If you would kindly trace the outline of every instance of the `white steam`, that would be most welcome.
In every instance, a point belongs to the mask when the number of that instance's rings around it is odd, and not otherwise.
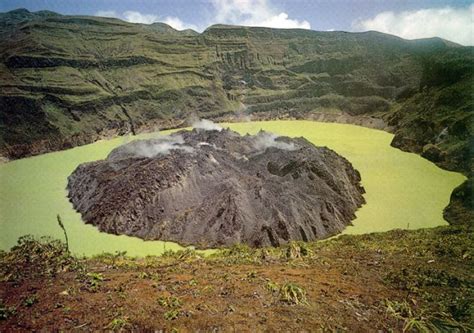
[[[214,130],[221,131],[222,129],[222,127],[215,123],[209,120],[203,119],[192,122],[192,126],[193,128],[200,129],[208,131]]]
[[[165,136],[152,140],[141,141],[137,141],[134,145],[130,145],[130,149],[133,150],[134,155],[142,157],[150,158],[159,155],[164,155],[168,154],[172,150],[182,150],[188,153],[193,152],[193,147],[184,144],[185,142],[181,135],[173,135],[171,136]]]
[[[298,149],[294,143],[289,143],[281,141],[277,141],[278,136],[276,134],[265,132],[259,132],[255,137],[254,142],[254,146],[256,150],[261,151],[268,149],[266,148],[274,147],[278,149],[290,151]]]

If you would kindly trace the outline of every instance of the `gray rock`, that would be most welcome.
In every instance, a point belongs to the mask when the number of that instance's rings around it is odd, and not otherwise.
[[[360,183],[360,175],[347,160],[326,147],[317,147],[303,138],[278,137],[263,131],[255,135],[242,136],[230,130],[215,131],[196,130],[182,131],[170,136],[148,140],[138,140],[114,149],[105,160],[82,164],[68,178],[69,197],[75,209],[82,214],[83,220],[108,233],[136,236],[148,240],[161,240],[174,241],[184,245],[194,245],[200,248],[211,248],[241,243],[256,247],[271,245],[276,246],[295,240],[309,241],[328,237],[342,231],[354,217],[354,212],[365,202],[363,196],[364,190]]]

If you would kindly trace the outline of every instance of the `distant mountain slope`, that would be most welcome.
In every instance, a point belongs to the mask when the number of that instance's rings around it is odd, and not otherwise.
[[[353,119],[382,119],[395,135],[394,146],[419,153],[446,168],[470,173],[472,169],[472,89],[474,62],[473,49],[438,38],[409,41],[382,33],[319,32],[310,30],[257,28],[221,25],[211,26],[201,34],[191,31],[178,31],[163,23],[147,25],[127,23],[117,19],[81,16],[65,16],[45,11],[33,13],[20,9],[0,15],[0,153],[12,159],[90,142],[103,136],[121,134],[153,126],[164,127],[178,126],[192,114],[207,118],[232,117],[243,103],[247,108],[246,112],[258,118],[288,117],[330,119],[343,115]]]

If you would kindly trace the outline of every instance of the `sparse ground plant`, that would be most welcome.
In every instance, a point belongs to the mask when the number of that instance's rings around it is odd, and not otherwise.
[[[16,308],[10,306],[10,307],[6,305],[0,300],[0,320],[5,320],[16,313]]]
[[[177,319],[180,313],[180,309],[182,306],[182,301],[177,297],[173,296],[170,296],[166,297],[160,297],[158,300],[158,304],[164,308],[168,308],[169,310],[164,313],[164,318],[167,320],[172,320]]]
[[[109,265],[115,268],[119,268],[130,264],[132,258],[126,257],[127,251],[115,251],[115,253],[104,253],[94,256],[93,258],[107,265]]]
[[[157,281],[161,281],[159,280],[161,279],[159,274],[154,272],[145,272],[145,271],[137,274],[137,278],[141,279]]]
[[[227,273],[225,273],[222,275],[222,279],[226,281],[229,281],[231,278],[229,274]]]
[[[268,281],[265,286],[265,287],[270,293],[275,294],[273,293],[278,293],[280,289],[280,285],[277,283],[272,281]]]
[[[462,286],[467,286],[469,282],[463,280],[447,271],[431,268],[421,269],[417,269],[401,268],[403,269],[388,272],[385,279],[388,283],[396,284],[399,288],[413,292],[417,292],[422,288],[428,286],[445,286],[453,288],[458,288]]]
[[[457,321],[447,314],[442,312],[431,313],[425,310],[415,310],[408,302],[404,301],[402,302],[385,300],[385,303],[387,314],[400,320],[403,322],[403,332],[410,332],[412,331],[417,332],[470,332],[474,328],[466,324],[463,324]]]
[[[182,305],[182,301],[177,297],[173,296],[169,296],[167,297],[160,297],[158,300],[158,302],[161,306],[169,308],[180,308]]]
[[[38,302],[38,298],[36,294],[34,294],[25,298],[24,303],[25,306],[30,307],[34,305],[34,304]]]
[[[305,289],[294,283],[290,282],[289,282],[280,287],[279,294],[280,300],[287,303],[292,304],[298,305],[303,304],[308,304],[306,296],[306,293]]]
[[[432,268],[424,268],[417,267],[416,269],[404,268],[391,270],[385,275],[384,280],[386,284],[394,286],[401,290],[407,291],[410,295],[417,296],[426,302],[433,304],[432,311],[445,314],[457,321],[465,322],[472,314],[472,280],[448,271]],[[435,288],[443,288],[444,292],[441,295],[436,292]]]
[[[106,328],[114,331],[121,330],[125,329],[130,328],[131,324],[130,326],[129,318],[125,316],[121,316],[114,318],[107,326]]]
[[[237,244],[227,248],[219,251],[213,255],[210,256],[211,259],[218,259],[222,261],[227,264],[235,264],[256,263],[260,263],[261,259],[260,253],[258,250],[250,248],[247,244]]]
[[[104,277],[102,273],[90,272],[84,274],[80,274],[78,278],[80,280],[84,283],[84,287],[90,292],[94,292],[98,291],[100,287],[102,282],[104,281]]]
[[[174,320],[178,318],[180,313],[179,310],[175,309],[173,309],[164,313],[164,318],[167,320]]]
[[[474,305],[472,302],[472,298],[462,295],[446,302],[444,312],[448,313],[457,321],[469,321],[469,319],[472,319]]]
[[[214,286],[210,285],[206,285],[202,290],[202,292],[207,292],[211,293],[214,292],[215,289]]]
[[[195,250],[191,248],[187,248],[183,250],[175,251],[169,250],[163,253],[161,257],[166,258],[176,259],[181,261],[185,261],[195,259],[199,259],[203,257],[202,255]]]
[[[290,242],[286,250],[286,258],[289,259],[294,259],[306,257],[311,255],[312,253],[311,249],[309,248],[307,243],[301,242]]]
[[[126,292],[125,294],[126,286],[123,282],[114,288],[114,290],[120,298],[125,299],[126,297]]]

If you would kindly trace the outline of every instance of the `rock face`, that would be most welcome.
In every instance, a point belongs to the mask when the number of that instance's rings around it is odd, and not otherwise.
[[[344,158],[327,148],[315,146],[303,138],[278,137],[266,132],[243,136],[230,130],[209,130],[196,129],[148,140],[138,140],[117,148],[111,152],[105,160],[82,164],[68,178],[69,197],[75,209],[81,213],[85,223],[91,223],[107,233],[132,235],[149,240],[165,240],[204,248],[224,246],[241,243],[257,247],[270,245],[277,246],[292,240],[302,240],[307,241],[324,238],[341,232],[354,217],[354,213],[364,202],[359,172]]]

